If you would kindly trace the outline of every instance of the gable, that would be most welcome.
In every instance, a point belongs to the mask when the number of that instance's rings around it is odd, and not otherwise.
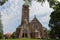
[[[42,30],[43,29],[42,25],[36,17],[30,22],[30,27],[32,30],[39,29],[37,30]]]
[[[33,23],[41,25],[42,27],[42,25],[36,17],[29,23],[31,24],[35,24]]]

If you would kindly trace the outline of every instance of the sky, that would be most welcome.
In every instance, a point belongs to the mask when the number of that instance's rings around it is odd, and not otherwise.
[[[22,5],[24,4],[23,0],[9,0],[2,6],[0,6],[0,9],[2,17],[2,22],[3,26],[4,34],[8,32],[14,33],[12,32],[16,31],[16,28],[21,24],[21,20],[22,16],[21,18],[22,14]],[[49,28],[48,24],[50,19],[50,15],[53,10],[53,9],[49,7],[49,5],[47,1],[42,5],[41,4],[41,3],[34,1],[32,1],[32,5],[29,7],[30,11],[30,17],[29,17],[31,22],[32,19],[33,21],[33,19],[36,14],[37,19],[40,21],[43,26],[44,27],[48,29],[49,29]]]

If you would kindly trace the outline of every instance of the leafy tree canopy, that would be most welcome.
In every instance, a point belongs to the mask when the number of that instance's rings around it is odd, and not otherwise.
[[[54,10],[51,14],[50,16],[51,18],[49,22],[49,28],[50,26],[51,30],[50,34],[52,38],[54,35],[54,38],[59,37],[60,39],[60,3],[59,3],[55,5]]]
[[[55,6],[60,2],[57,0],[47,0],[48,2],[49,2],[50,7],[55,8]],[[37,0],[37,2],[42,2],[42,3],[46,1],[46,0],[42,0]]]
[[[2,5],[7,1],[9,0],[0,0],[0,5]]]

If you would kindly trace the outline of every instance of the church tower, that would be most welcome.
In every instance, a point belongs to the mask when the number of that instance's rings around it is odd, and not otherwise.
[[[23,5],[22,10],[22,24],[24,24],[29,22],[29,5]]]
[[[29,6],[31,6],[31,1],[33,0],[24,0],[24,3],[22,9],[22,24],[28,23],[27,24],[29,23]]]
[[[27,0],[23,0],[25,1],[22,7],[22,17],[21,21],[22,19],[21,24],[16,30],[16,37],[19,38],[23,38],[27,37],[30,38],[30,31],[28,26],[29,22],[29,1]]]

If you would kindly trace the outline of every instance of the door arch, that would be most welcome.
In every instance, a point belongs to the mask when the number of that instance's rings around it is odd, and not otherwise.
[[[25,29],[24,28],[22,36],[23,38],[27,38],[28,36],[28,31]]]

